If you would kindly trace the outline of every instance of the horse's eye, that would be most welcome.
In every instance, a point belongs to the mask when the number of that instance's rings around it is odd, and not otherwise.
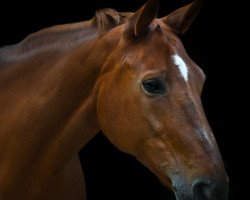
[[[147,92],[146,93],[154,95],[158,95],[157,94],[161,95],[165,94],[166,90],[165,81],[160,78],[153,78],[151,79],[150,79],[143,81],[142,82],[143,89]]]

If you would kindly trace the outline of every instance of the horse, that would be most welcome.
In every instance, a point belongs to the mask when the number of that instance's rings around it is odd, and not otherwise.
[[[120,150],[133,156],[155,174],[165,187],[170,189],[178,200],[226,200],[228,196],[228,179],[219,149],[212,131],[205,116],[200,98],[205,79],[203,71],[188,55],[178,36],[187,31],[201,9],[201,1],[197,0],[174,11],[165,17],[157,18],[159,0],[149,0],[134,13],[120,13],[112,9],[104,9],[97,11],[94,17],[87,21],[50,27],[32,34],[16,45],[7,46],[0,48],[0,200],[18,200],[44,199],[51,200],[86,199],[84,177],[78,157],[79,150],[101,130],[110,141]]]

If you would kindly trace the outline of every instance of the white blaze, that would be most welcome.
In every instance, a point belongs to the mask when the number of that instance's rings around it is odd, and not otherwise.
[[[172,56],[174,63],[178,68],[180,72],[182,77],[183,77],[185,81],[188,81],[188,69],[186,64],[181,57],[177,54],[176,54]]]

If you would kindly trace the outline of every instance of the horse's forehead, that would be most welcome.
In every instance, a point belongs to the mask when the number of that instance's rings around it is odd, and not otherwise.
[[[149,68],[161,68],[164,66],[168,68],[173,65],[178,67],[179,71],[181,71],[183,77],[187,80],[187,62],[188,62],[187,58],[190,58],[186,54],[186,52],[179,38],[169,31],[162,32],[158,31],[155,31],[148,37],[143,40],[141,45],[140,42],[136,47],[131,53],[130,55],[134,58],[133,61],[137,60],[137,61],[141,62],[144,67]]]
[[[141,48],[136,52],[134,53],[144,52],[144,55],[149,58],[150,55],[155,58],[155,61],[159,61],[163,59],[172,62],[173,60],[173,56],[177,53],[180,55],[187,54],[184,52],[186,52],[184,47],[182,44],[181,40],[174,34],[170,31],[169,30],[165,30],[157,29],[151,33],[149,37],[145,38],[144,43],[144,45],[138,47]],[[182,58],[183,60],[186,58]]]
[[[122,59],[125,64],[124,66],[130,66],[134,70],[135,70],[139,77],[147,77],[160,75],[169,76],[169,79],[182,80],[187,83],[191,83],[190,80],[199,80],[199,84],[205,81],[205,76],[202,70],[188,55],[180,39],[173,33],[167,31],[167,32],[155,32],[140,42],[133,44],[135,45],[132,46],[136,48],[127,48],[127,53],[123,54],[125,59]],[[181,79],[175,79],[175,77],[179,77]],[[197,77],[194,79],[192,78]]]

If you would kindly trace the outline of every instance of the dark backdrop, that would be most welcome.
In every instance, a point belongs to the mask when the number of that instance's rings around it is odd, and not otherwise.
[[[242,158],[247,156],[246,138],[249,131],[246,127],[248,116],[243,114],[247,111],[246,105],[246,95],[249,90],[247,86],[247,69],[250,65],[246,62],[249,56],[244,53],[243,47],[247,48],[244,35],[246,24],[242,23],[245,12],[243,12],[244,6],[240,1],[231,1],[207,0],[200,14],[187,34],[181,38],[189,54],[203,69],[207,76],[207,80],[202,97],[205,111],[221,150],[222,154],[230,180],[230,199],[245,199],[245,189],[247,185],[244,181],[248,175],[245,170],[246,164]],[[170,195],[168,191],[164,189],[155,176],[145,168],[132,157],[120,152],[107,141],[103,135],[99,134],[81,151],[80,155],[86,178],[89,200],[110,199],[108,200],[143,199],[161,200],[166,199]],[[101,0],[77,1],[73,0],[57,1],[34,1],[28,4],[28,1],[8,2],[1,2],[0,9],[0,46],[10,44],[17,43],[30,33],[51,25],[80,21],[92,18],[96,9],[107,7],[111,7],[121,11],[135,11],[146,1],[142,0]],[[165,16],[171,11],[190,2],[189,0],[161,0],[159,16]]]

